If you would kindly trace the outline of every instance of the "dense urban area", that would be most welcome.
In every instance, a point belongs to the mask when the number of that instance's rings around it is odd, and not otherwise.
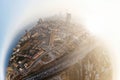
[[[105,53],[109,53],[108,52],[101,42],[95,37],[86,30],[82,25],[73,23],[71,19],[71,14],[69,13],[68,12],[65,18],[56,16],[43,19],[39,19],[37,23],[33,28],[29,30],[25,30],[26,33],[22,36],[15,48],[13,48],[13,52],[10,59],[9,60],[9,64],[7,68],[6,79],[7,80],[112,80],[112,68],[109,56]]]

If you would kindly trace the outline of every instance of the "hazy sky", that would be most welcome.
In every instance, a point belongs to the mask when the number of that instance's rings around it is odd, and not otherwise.
[[[24,26],[37,19],[40,17],[46,17],[52,15],[62,13],[60,14],[65,14],[66,12],[70,12],[75,19],[83,23],[86,27],[88,29],[94,34],[104,39],[105,41],[110,43],[112,48],[114,51],[114,53],[112,54],[115,59],[116,80],[120,80],[119,73],[120,75],[120,68],[119,70],[120,64],[119,62],[118,64],[118,60],[120,61],[120,19],[120,4],[119,0],[0,0],[0,64],[1,62],[0,69],[0,80],[3,80],[3,73],[5,72],[3,68],[4,62],[5,57],[9,46],[11,42],[13,37],[15,36],[16,32],[23,28]]]

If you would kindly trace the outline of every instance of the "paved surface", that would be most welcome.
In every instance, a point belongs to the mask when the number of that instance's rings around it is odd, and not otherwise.
[[[63,57],[59,60],[55,62],[56,63],[51,66],[49,66],[49,68],[44,71],[38,73],[34,75],[32,74],[34,76],[31,76],[23,79],[26,80],[42,80],[46,78],[56,74],[57,73],[62,71],[70,66],[75,65],[73,64],[77,63],[77,61],[81,60],[91,51],[98,46],[97,45],[97,44],[93,45],[85,46],[84,47],[70,55],[65,56]]]

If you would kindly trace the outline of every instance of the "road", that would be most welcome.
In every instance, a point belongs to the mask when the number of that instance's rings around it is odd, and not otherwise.
[[[60,58],[60,59],[55,61],[55,63],[51,65],[47,68],[45,70],[41,71],[38,73],[32,74],[32,77],[31,75],[23,79],[24,80],[42,80],[46,78],[56,74],[66,69],[70,66],[74,65],[76,63],[80,60],[81,60],[90,52],[99,45],[97,44],[93,44],[85,46],[84,46],[73,53]]]

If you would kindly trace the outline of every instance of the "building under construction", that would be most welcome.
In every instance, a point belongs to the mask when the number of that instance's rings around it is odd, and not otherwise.
[[[68,13],[66,19],[58,17],[53,18],[53,17],[42,19],[40,19],[34,27],[28,31],[26,29],[25,33],[26,32],[21,38],[16,46],[13,50],[13,52],[9,61],[9,64],[7,69],[6,80],[112,80],[112,68],[111,63],[109,57],[105,54],[108,53],[108,52],[99,40],[98,40],[93,36],[85,29],[80,25],[73,23],[71,19],[71,14]]]

